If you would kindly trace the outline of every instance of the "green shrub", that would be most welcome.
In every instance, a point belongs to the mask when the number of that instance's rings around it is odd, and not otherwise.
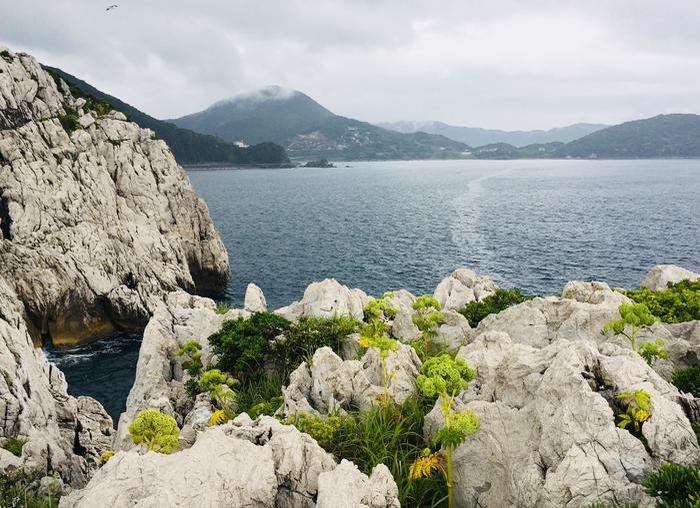
[[[44,493],[39,493],[39,481],[44,474],[38,471],[14,470],[6,470],[0,477],[0,507],[35,508],[56,508],[58,505],[59,496],[55,487],[50,487],[48,492]]]
[[[282,405],[281,390],[286,381],[287,377],[277,371],[271,372],[263,372],[250,377],[238,386],[236,392],[236,399],[238,407],[238,412],[247,412],[252,419],[262,414],[271,415]]]
[[[635,302],[645,304],[651,313],[667,323],[675,323],[696,320],[700,320],[700,280],[692,281],[685,280],[675,284],[669,283],[668,289],[659,291],[652,291],[647,288],[642,288],[638,290],[629,290],[624,293]]]
[[[58,118],[62,126],[67,133],[70,134],[75,131],[82,128],[82,127],[78,120],[78,113],[75,109],[71,107],[64,103],[63,108],[64,112],[63,114],[59,114]]]
[[[284,341],[275,344],[271,352],[275,364],[285,372],[289,373],[298,367],[303,359],[312,356],[317,349],[326,346],[331,347],[336,353],[340,351],[343,340],[349,335],[358,331],[360,326],[359,322],[349,317],[340,316],[330,318],[304,317],[284,331]]]
[[[140,412],[128,429],[134,443],[138,445],[142,443],[146,445],[149,451],[165,454],[169,454],[178,449],[179,445],[178,439],[180,431],[174,418],[161,412],[157,409],[147,409]]]
[[[611,321],[604,326],[602,330],[603,335],[611,331],[616,335],[622,335],[628,340],[631,346],[632,350],[640,354],[650,366],[659,358],[664,359],[668,359],[668,351],[662,347],[664,346],[664,340],[658,339],[653,342],[643,344],[637,348],[636,341],[636,334],[645,327],[652,325],[658,320],[643,303],[627,304],[622,303],[619,307],[620,319]]]
[[[262,312],[254,314],[247,319],[240,318],[224,322],[221,329],[208,339],[219,359],[217,366],[222,370],[234,374],[240,379],[244,379],[249,375],[262,369],[270,354],[273,339],[290,328],[291,322],[273,313]]]
[[[683,392],[692,394],[695,397],[700,397],[700,365],[696,365],[688,368],[675,370],[672,375],[672,382],[677,388]]]
[[[113,109],[110,103],[104,100],[99,100],[94,97],[90,96],[85,96],[86,103],[83,110],[89,110],[95,112],[97,116],[101,117],[106,115]]]
[[[345,459],[354,462],[362,472],[369,475],[374,467],[379,464],[385,464],[391,472],[398,486],[401,505],[411,507],[428,506],[433,507],[444,506],[446,502],[446,487],[444,477],[440,475],[413,480],[409,480],[409,465],[421,456],[427,445],[423,435],[424,414],[431,408],[430,401],[417,397],[409,399],[400,405],[389,399],[385,405],[375,405],[370,410],[362,412],[352,412],[345,416],[332,416],[323,418],[300,414],[290,418],[290,422],[314,437],[324,449],[333,454],[337,460]]]
[[[646,477],[641,483],[648,495],[660,498],[656,506],[664,508],[696,508],[700,506],[700,466],[683,466],[667,463],[660,466],[659,470]]]
[[[513,289],[507,290],[498,288],[494,294],[486,297],[479,301],[473,301],[468,303],[459,311],[468,321],[472,328],[477,327],[480,322],[489,315],[501,312],[509,307],[523,302],[532,298],[524,295],[517,289]]]
[[[22,453],[22,448],[29,440],[13,438],[8,438],[5,442],[1,447],[18,457],[21,457]]]

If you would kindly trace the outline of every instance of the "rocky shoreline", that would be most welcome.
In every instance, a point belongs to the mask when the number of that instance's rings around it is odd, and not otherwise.
[[[416,396],[418,378],[428,357],[419,355],[422,339],[465,362],[475,371],[472,384],[454,395],[454,409],[476,415],[481,425],[473,437],[453,447],[455,506],[588,506],[595,502],[655,506],[639,482],[665,462],[686,465],[700,464],[700,448],[692,424],[700,421],[700,401],[670,383],[674,370],[699,365],[700,321],[645,324],[636,338],[641,345],[663,337],[668,355],[650,366],[622,336],[601,332],[606,324],[620,318],[621,305],[634,302],[602,282],[569,281],[560,295],[529,299],[490,314],[473,327],[460,311],[471,302],[484,302],[499,291],[492,279],[462,267],[442,280],[430,298],[442,314],[428,334],[418,326],[418,297],[403,289],[377,298],[329,279],[309,285],[300,301],[267,314],[266,298],[256,285],[248,285],[243,309],[221,310],[212,299],[192,294],[221,288],[229,275],[228,256],[207,212],[165,144],[115,111],[104,111],[47,74],[31,56],[0,48],[0,412],[0,444],[20,443],[18,455],[0,446],[0,473],[24,469],[39,472],[41,486],[61,494],[60,506],[160,506],[399,507],[398,479],[384,463],[363,472],[351,462],[326,451],[318,441],[292,424],[300,413],[324,420],[370,410],[378,404],[402,404]],[[208,338],[232,320],[248,320],[264,313],[291,323],[344,317],[361,324],[374,302],[390,309],[381,325],[391,345],[385,352],[365,344],[359,333],[348,333],[336,349],[320,346],[296,364],[279,392],[280,403],[273,416],[243,413],[215,426],[216,401],[205,390],[193,397],[186,387],[194,378],[182,349],[195,340],[202,365],[216,365],[217,356]],[[113,329],[144,328],[134,383],[117,427],[95,399],[69,396],[63,375],[34,344],[42,338],[63,344],[95,339]],[[162,455],[134,442],[130,426],[145,409],[156,409],[177,423],[180,451]],[[636,434],[619,426],[619,395],[643,390],[651,399],[650,408]],[[654,291],[700,275],[668,264],[652,268],[642,285]],[[439,398],[425,417],[422,432],[429,443],[446,425]],[[284,332],[273,340],[284,348]]]

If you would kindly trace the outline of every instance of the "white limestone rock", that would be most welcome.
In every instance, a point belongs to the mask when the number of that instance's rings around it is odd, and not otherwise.
[[[328,347],[324,347],[317,350],[312,359],[310,367],[304,362],[291,374],[288,386],[283,388],[284,412],[287,416],[301,412],[319,414],[329,414],[337,411],[343,412],[354,406],[367,410],[384,394],[384,377],[377,350],[367,350],[362,360],[343,360]],[[421,363],[413,349],[409,346],[399,343],[397,352],[390,352],[386,360],[387,373],[390,378],[387,388],[387,395],[401,403],[416,391],[414,381],[420,370]]]
[[[252,283],[249,283],[246,288],[244,300],[244,309],[250,313],[263,312],[267,312],[267,305],[265,297],[261,289],[256,285]]]
[[[101,454],[111,448],[114,432],[111,419],[97,401],[87,397],[74,398],[68,395],[66,381],[61,371],[49,363],[41,349],[35,348],[23,318],[24,309],[13,291],[0,276],[0,412],[3,416],[0,426],[0,440],[14,438],[27,440],[19,459],[3,449],[0,455],[0,473],[7,467],[23,467],[44,471],[48,474],[58,473],[62,479],[78,486],[83,485],[91,473],[97,466],[97,460]]]
[[[479,301],[486,297],[495,293],[496,286],[492,280],[486,276],[479,276],[471,270],[466,268],[460,268],[444,279],[439,283],[433,295],[444,309],[454,310],[458,310],[471,301]]]
[[[326,279],[320,282],[314,282],[308,286],[301,301],[293,303],[274,312],[292,321],[296,321],[301,317],[321,317],[348,316],[359,320],[363,319],[363,308],[370,299],[364,292],[358,289],[350,289],[333,279]]]
[[[691,271],[675,265],[664,264],[655,266],[649,271],[641,285],[653,291],[664,290],[668,288],[668,283],[677,283],[683,280],[689,280],[694,281],[700,278],[700,274]]]
[[[645,495],[638,482],[663,461],[691,464],[700,460],[700,448],[683,409],[684,397],[657,374],[637,354],[609,343],[598,344],[589,340],[559,340],[541,348],[517,343],[505,333],[488,331],[460,350],[458,356],[477,369],[478,375],[471,388],[458,399],[458,409],[471,409],[481,419],[481,428],[477,434],[455,450],[453,457],[456,486],[455,501],[458,507],[540,506],[544,507],[585,506],[599,500],[653,507],[654,501]],[[642,388],[652,396],[652,417],[641,427],[651,452],[631,433],[616,426],[612,406],[616,394]],[[426,430],[430,436],[443,424],[437,405],[426,418]]]
[[[270,417],[260,417],[254,421],[244,414],[224,425],[210,428],[200,433],[191,448],[167,456],[149,452],[141,455],[136,449],[118,452],[99,471],[85,488],[62,498],[60,506],[81,508],[99,505],[119,507],[143,506],[218,506],[309,508],[316,506],[333,506],[315,501],[332,495],[334,478],[343,478],[343,488],[347,488],[347,472],[354,470],[362,477],[360,481],[353,480],[354,496],[375,508],[396,507],[397,487],[388,470],[382,466],[377,466],[369,478],[357,471],[352,463],[336,464],[332,456],[326,452],[309,436]],[[324,476],[336,470],[340,469],[333,477]]]
[[[70,344],[100,337],[117,327],[141,330],[163,293],[181,288],[192,291],[221,289],[228,278],[228,257],[203,201],[196,196],[183,170],[178,166],[166,144],[115,112],[102,117],[87,111],[79,118],[80,128],[68,134],[58,119],[65,113],[64,105],[81,108],[86,102],[73,98],[64,83],[58,83],[29,55],[9,51],[0,61],[0,264],[0,273],[26,306],[33,336],[48,332],[56,344]]]
[[[481,321],[472,335],[476,336],[491,331],[506,332],[514,342],[537,347],[544,347],[558,340],[577,340],[586,339],[600,341],[619,340],[604,336],[601,332],[605,324],[620,317],[618,309],[622,303],[632,303],[627,297],[610,289],[607,284],[599,283],[570,282],[565,287],[562,298],[554,297],[536,298],[508,308],[496,314],[491,314]]]
[[[352,462],[344,460],[332,471],[321,473],[318,480],[319,484],[318,493],[317,508],[367,508],[400,507],[398,496],[398,490],[389,470],[382,464],[375,467],[370,477],[359,471]]]

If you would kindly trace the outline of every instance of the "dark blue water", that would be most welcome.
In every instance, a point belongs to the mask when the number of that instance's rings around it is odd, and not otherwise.
[[[118,332],[108,338],[67,350],[59,350],[45,347],[45,352],[49,360],[60,368],[67,380],[69,394],[76,396],[83,395],[90,396],[101,402],[116,424],[121,413],[125,410],[127,397],[135,378],[135,372],[142,335]]]
[[[203,197],[228,250],[234,276],[225,295],[236,305],[242,304],[245,286],[251,281],[261,286],[271,307],[278,308],[300,298],[308,283],[330,277],[375,295],[391,289],[406,288],[416,294],[432,292],[440,279],[457,267],[466,266],[493,277],[502,287],[518,287],[531,294],[558,294],[569,279],[604,280],[614,286],[637,287],[650,267],[659,263],[675,263],[700,272],[700,161],[459,161],[350,163],[351,168],[274,170],[192,170],[188,174],[197,192]],[[71,393],[90,395],[101,401],[116,421],[122,411],[134,378],[140,336],[117,336],[64,353],[50,352],[50,358],[65,372]]]
[[[493,277],[502,286],[517,287],[534,294],[558,294],[569,279],[602,280],[616,286],[637,287],[650,267],[658,263],[673,263],[700,271],[700,160],[673,160],[669,161],[435,161],[347,163],[335,169],[189,171],[189,177],[200,196],[207,202],[211,215],[227,247],[234,276],[225,295],[239,306],[248,281],[261,286],[271,307],[280,307],[300,298],[309,283],[329,276],[373,294],[402,287],[416,293],[431,293],[441,278],[458,267],[466,266]]]

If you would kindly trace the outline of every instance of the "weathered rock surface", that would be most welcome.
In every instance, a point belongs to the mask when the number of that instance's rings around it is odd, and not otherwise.
[[[117,453],[94,477],[86,488],[61,499],[61,507],[90,507],[100,505],[119,507],[137,506],[222,506],[304,508],[316,506],[363,506],[359,504],[331,504],[340,491],[352,496],[347,501],[356,499],[373,508],[398,507],[396,485],[385,467],[377,467],[369,478],[354,469],[354,465],[345,462],[339,466],[315,441],[292,426],[283,425],[273,418],[263,417],[253,421],[244,414],[224,426],[211,428],[199,434],[197,440],[191,448],[170,455],[140,454],[135,450]]]
[[[161,294],[180,288],[190,291],[207,291],[222,288],[228,276],[228,257],[209,216],[205,203],[196,196],[183,170],[176,163],[166,144],[116,112],[102,116],[86,109],[86,100],[73,97],[63,82],[58,83],[30,56],[1,49],[7,52],[0,62],[0,258],[0,273],[24,302],[34,337],[48,332],[55,343],[62,344],[91,339],[110,332],[115,326],[140,329],[145,325]],[[59,120],[72,108],[78,113],[78,128],[69,132]]]
[[[507,333],[515,342],[536,347],[544,347],[558,340],[577,340],[586,339],[603,341],[616,340],[602,335],[601,331],[604,325],[614,319],[619,319],[619,304],[632,302],[627,297],[610,289],[607,284],[598,282],[589,283],[574,281],[566,285],[561,297],[536,298],[508,308],[500,313],[491,315],[482,320],[474,332],[474,337],[491,330]]]
[[[647,288],[653,291],[664,290],[668,288],[668,283],[677,283],[683,280],[689,280],[693,281],[700,278],[700,274],[688,270],[679,266],[666,264],[664,265],[656,265],[651,269],[642,283],[642,286]]]
[[[252,283],[249,283],[246,289],[244,300],[244,310],[252,313],[259,312],[263,312],[267,311],[267,305],[266,300],[262,291],[258,286]]]
[[[199,416],[193,415],[187,421],[187,415],[193,408],[192,400],[184,392],[183,384],[187,379],[188,374],[182,370],[182,363],[186,358],[176,356],[177,350],[191,340],[197,340],[202,346],[202,358],[205,364],[212,363],[212,353],[207,339],[209,335],[219,330],[224,320],[246,315],[246,311],[232,310],[225,315],[215,313],[215,304],[211,299],[191,295],[180,291],[168,294],[165,299],[156,309],[145,330],[137,364],[135,381],[127,399],[126,411],[120,416],[117,439],[115,445],[117,449],[129,449],[132,445],[128,430],[128,426],[139,412],[148,408],[157,408],[175,418],[181,426],[186,420],[188,424],[200,423],[205,416],[202,407],[194,408]]]
[[[0,456],[0,473],[6,467],[24,467],[41,471],[48,475],[58,472],[62,479],[77,486],[83,485],[96,467],[100,454],[110,449],[114,433],[111,419],[99,403],[88,397],[73,398],[67,394],[67,385],[63,374],[48,362],[42,350],[35,348],[23,318],[24,310],[15,293],[0,276],[0,412],[3,416],[0,422],[0,439],[14,438],[27,440],[20,459],[2,449]]]
[[[365,507],[370,508],[393,507],[399,508],[398,495],[398,490],[391,474],[386,466],[382,464],[375,467],[369,477],[363,473],[351,462],[344,460],[332,471],[321,473],[318,480],[319,486],[317,508],[348,508]]]
[[[293,303],[274,312],[290,320],[295,321],[304,316],[315,317],[349,316],[361,320],[363,316],[363,307],[371,299],[364,292],[358,289],[350,289],[333,279],[326,279],[320,282],[314,282],[308,286],[301,301]]]
[[[462,308],[465,304],[475,300],[479,301],[486,297],[495,293],[496,287],[493,281],[487,276],[479,276],[471,270],[466,268],[461,268],[456,270],[449,276],[442,280],[438,285],[433,295],[444,309],[455,310]]]
[[[654,502],[644,494],[637,482],[663,461],[690,464],[700,460],[700,449],[683,407],[683,397],[633,352],[610,343],[597,344],[589,340],[559,340],[540,348],[514,342],[505,332],[484,332],[472,343],[462,348],[458,355],[478,370],[478,378],[460,400],[459,407],[473,410],[482,422],[479,433],[455,450],[456,506],[540,506],[545,507],[586,506],[599,499],[619,503],[636,502],[643,506],[653,506]],[[649,449],[629,432],[616,426],[614,414],[615,395],[636,389],[646,390],[652,397],[652,417],[641,427]],[[442,423],[437,406],[427,418],[426,431],[432,434]]]
[[[378,352],[373,349],[368,350],[361,360],[343,360],[328,347],[317,349],[310,366],[303,362],[291,375],[288,386],[283,389],[285,415],[292,415],[299,412],[319,414],[328,414],[338,411],[343,412],[353,407],[358,407],[366,410],[384,394],[384,375]],[[387,395],[393,398],[400,403],[406,400],[415,390],[414,380],[420,370],[421,363],[412,347],[400,343],[397,352],[390,352],[386,360],[387,374],[390,380],[387,386]]]

